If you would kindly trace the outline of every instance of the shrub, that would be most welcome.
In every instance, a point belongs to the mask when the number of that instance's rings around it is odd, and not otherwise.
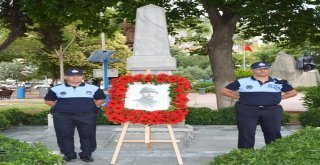
[[[222,165],[231,164],[229,165],[252,164],[266,165],[273,164],[318,164],[320,161],[320,129],[308,127],[295,133],[294,134],[284,138],[276,140],[276,141],[260,149],[252,149],[234,150],[227,154],[222,155],[215,157],[213,161],[209,163],[212,165]]]
[[[291,118],[293,118],[288,114],[290,113],[284,112],[282,114],[282,119],[281,124],[283,125],[289,123],[290,123]]]
[[[298,86],[299,87],[295,87],[295,89],[297,92],[301,92],[305,93],[309,88],[313,88],[312,87]]]
[[[226,108],[219,110],[213,110],[209,108],[203,107],[197,108],[193,107],[189,107],[190,112],[189,113],[186,118],[186,124],[197,125],[235,125],[236,123],[235,115],[235,111],[234,107]]]
[[[3,115],[5,114],[0,113],[0,130],[4,130],[8,128],[9,126],[10,128],[10,121]]]
[[[226,108],[218,110],[213,110],[209,108],[205,107],[195,108],[197,107],[189,107],[190,112],[186,117],[186,123],[193,125],[235,125],[236,123],[235,115],[235,111],[234,107]],[[8,111],[10,112],[4,111],[0,112],[0,129],[4,130],[10,126],[11,120],[15,123],[20,123],[22,120],[22,124],[27,125],[47,125],[48,123],[47,119],[47,115],[50,111],[43,111],[39,113],[30,114],[22,112],[17,109],[12,109]],[[96,120],[97,125],[115,125],[119,123],[113,123],[108,121],[107,117],[104,115],[106,111],[102,110],[101,114],[97,118],[97,122]],[[286,113],[283,113],[282,118],[282,124],[288,123],[291,116]],[[6,117],[7,114],[9,118]],[[14,117],[17,116],[17,118]]]
[[[187,114],[185,123],[187,124],[194,125],[210,125],[212,122],[212,118],[213,110],[209,108],[203,107],[197,108],[193,107],[189,107],[190,112]]]
[[[0,135],[0,143],[1,145],[0,150],[2,151],[0,155],[0,162],[5,163],[3,164],[18,165],[26,164],[39,165],[44,165],[61,164],[63,163],[63,159],[60,155],[54,154],[42,144],[40,143],[36,143],[32,146],[24,142],[20,142],[19,140],[11,139],[7,138],[2,135]]]
[[[236,121],[235,108],[233,107],[226,108],[218,110],[213,110],[209,108],[203,107],[198,108],[194,107],[189,107],[190,112],[187,114],[186,119],[186,124],[195,125],[235,125]],[[285,124],[290,122],[290,116],[287,112],[283,112],[282,115],[282,119],[281,124]]]
[[[320,127],[320,107],[318,108],[316,108],[310,109],[300,114],[298,118],[301,124],[301,125],[306,126],[311,126]]]
[[[199,88],[205,88],[206,92],[210,93],[214,93],[215,91],[215,87],[213,82],[197,82],[197,83],[192,85],[192,88],[195,90],[199,90]]]
[[[312,108],[316,108],[320,107],[320,84],[317,84],[319,85],[315,87],[311,87],[307,89],[303,98],[303,104],[309,108],[309,109]]]
[[[214,111],[212,119],[212,124],[210,125],[234,125],[236,124],[236,120],[235,109],[234,107],[230,107],[228,108],[224,108],[217,111]]]
[[[246,77],[250,77],[252,74],[250,70],[248,69],[239,69],[235,70],[235,75],[236,79],[238,79]]]
[[[6,110],[0,111],[0,130],[4,130],[8,128],[8,127],[12,125],[16,125],[21,123],[25,125],[47,125],[48,123],[47,116],[49,112],[50,111],[44,111],[37,113],[26,113],[16,108],[11,108]],[[105,111],[103,109],[101,113],[97,118],[97,125],[115,125],[116,123],[109,122],[106,116],[104,115]]]
[[[5,117],[9,120],[11,125],[17,125],[21,123],[22,123],[23,119],[24,119],[26,114],[22,111],[17,108],[10,108],[0,112],[1,113],[3,113]]]
[[[23,121],[22,120],[23,124],[28,125],[47,125],[48,123],[47,116],[49,113],[49,111],[43,111],[39,113],[31,114],[27,113]]]

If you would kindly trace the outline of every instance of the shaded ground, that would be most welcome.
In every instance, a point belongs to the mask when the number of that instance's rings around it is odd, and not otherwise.
[[[227,153],[236,148],[237,144],[237,131],[236,126],[217,126],[209,125],[207,126],[191,126],[191,131],[179,132],[175,132],[176,139],[181,141],[178,145],[185,165],[202,165],[207,164],[215,156],[222,154]],[[121,149],[117,162],[118,165],[177,165],[177,160],[171,143],[153,143],[151,148],[147,148],[144,143],[125,143]],[[121,126],[98,126],[97,131],[97,137],[98,147],[94,154],[95,162],[91,163],[85,163],[78,159],[67,163],[71,165],[83,165],[88,164],[101,165],[110,164],[113,153],[116,145],[115,140],[119,139]],[[53,128],[49,126],[17,126],[1,132],[6,136],[28,142],[28,143],[41,142],[54,151],[54,152],[59,153]],[[200,95],[196,93],[192,93],[188,96],[190,99],[189,106],[200,107],[208,107],[216,110],[215,94]],[[5,104],[11,104],[16,103],[22,105],[27,102],[32,105],[39,104],[44,104],[42,99],[37,92],[26,95],[26,99],[14,99],[16,95],[13,95],[11,100],[0,100],[0,109]],[[305,110],[302,106],[302,100],[300,100],[303,95],[299,94],[297,97],[286,100],[281,103],[286,111],[295,111],[300,112]],[[256,141],[255,148],[259,148],[265,146],[262,131],[258,125],[256,135]],[[300,126],[289,125],[282,127],[281,131],[283,136],[288,136],[300,128]],[[168,133],[152,128],[152,139],[169,139]],[[144,132],[134,131],[129,131],[125,139],[144,139]],[[75,137],[76,145],[76,151],[79,152],[79,140],[77,132]],[[179,129],[179,126],[174,127]]]
[[[217,126],[210,125],[206,126],[196,125],[198,126],[193,126],[193,132],[175,132],[176,139],[181,141],[178,145],[183,161],[185,165],[204,165],[211,161],[215,156],[229,152],[237,147],[237,131],[236,126],[232,125],[228,126],[223,125]],[[145,143],[124,143],[116,163],[118,165],[178,165],[172,145],[169,143],[153,143],[151,148],[147,148]],[[87,165],[85,164],[101,165],[110,164],[111,160],[116,144],[115,140],[119,138],[121,132],[115,131],[122,126],[98,126],[97,131],[97,139],[98,147],[93,156],[96,162],[90,163],[85,163],[78,159],[67,163],[71,165]],[[18,127],[13,127],[1,133],[8,137],[19,139],[28,143],[41,142],[55,152],[59,153],[53,128],[46,126],[20,126]],[[258,125],[256,133],[256,139],[255,148],[260,148],[265,146],[262,131]],[[152,139],[169,139],[169,136],[167,132],[157,132],[152,126]],[[127,135],[125,139],[144,139],[144,132],[130,131]],[[290,126],[288,127],[282,127],[281,131],[283,136],[287,136],[301,128],[298,126]],[[76,144],[76,152],[79,152],[79,139],[76,132],[75,140]]]

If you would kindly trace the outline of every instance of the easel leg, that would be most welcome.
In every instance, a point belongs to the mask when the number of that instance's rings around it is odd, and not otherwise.
[[[145,125],[145,143],[147,144],[147,148],[151,148],[151,141],[150,143],[151,135],[151,126],[147,125]]]
[[[116,161],[119,154],[120,150],[121,147],[126,133],[129,125],[129,122],[125,122],[127,123],[124,123],[124,127],[123,128],[118,142],[114,153],[110,164],[114,165]]]
[[[172,126],[169,124],[167,124],[167,126],[171,140],[175,151],[176,155],[179,165],[183,165],[183,163],[179,149],[176,141],[175,136],[173,132]]]

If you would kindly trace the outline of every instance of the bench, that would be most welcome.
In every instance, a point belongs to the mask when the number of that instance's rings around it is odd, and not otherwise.
[[[11,96],[13,92],[12,90],[2,90],[4,91],[0,91],[0,98],[1,100],[5,98],[10,99]]]

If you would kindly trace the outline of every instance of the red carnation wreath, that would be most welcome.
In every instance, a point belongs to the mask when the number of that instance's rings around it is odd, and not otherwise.
[[[146,75],[140,74],[133,76],[123,76],[112,80],[111,83],[112,87],[109,92],[110,96],[110,100],[106,108],[106,116],[108,116],[108,120],[112,122],[122,123],[126,122],[143,124],[147,125],[152,124],[176,124],[184,120],[186,115],[189,111],[186,104],[189,100],[187,97],[188,92],[191,88],[190,86],[190,82],[184,77],[173,75],[162,74],[156,75],[148,74]],[[124,106],[125,102],[126,94],[129,85],[137,82],[144,84],[152,84],[157,85],[166,84],[170,84],[169,90],[170,104],[169,108],[166,110],[156,110],[150,111],[135,109],[129,109]]]

